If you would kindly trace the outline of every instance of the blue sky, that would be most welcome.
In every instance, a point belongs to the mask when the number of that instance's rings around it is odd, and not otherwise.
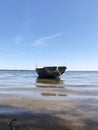
[[[36,64],[38,66],[57,65],[66,65],[69,70],[98,70],[98,0],[0,0],[0,69],[34,69]]]

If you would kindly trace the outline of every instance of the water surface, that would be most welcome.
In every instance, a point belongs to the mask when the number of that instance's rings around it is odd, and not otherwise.
[[[96,71],[68,71],[63,74],[60,78],[56,79],[39,79],[37,76],[36,72],[32,70],[0,70],[0,115],[5,114],[5,115],[9,113],[9,114],[22,113],[26,113],[31,110],[31,111],[39,113],[44,113],[40,115],[43,115],[47,113],[48,113],[50,117],[50,113],[56,117],[54,118],[60,117],[60,121],[61,119],[67,122],[69,126],[79,126],[79,130],[81,125],[81,129],[86,128],[83,130],[89,129],[93,129],[97,130],[98,128],[98,72]],[[2,104],[7,104],[5,103],[10,102],[16,107],[14,108],[11,106],[2,106]],[[42,116],[41,121],[45,118]],[[37,105],[36,109],[33,107]],[[31,103],[33,102],[34,104]],[[30,107],[31,104],[31,109]],[[20,108],[23,107],[22,109]]]

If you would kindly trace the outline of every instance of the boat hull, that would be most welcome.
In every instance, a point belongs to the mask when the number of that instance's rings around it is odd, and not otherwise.
[[[60,66],[58,67],[55,66],[51,67],[46,67],[40,68],[36,68],[36,71],[40,79],[41,78],[56,78],[60,76],[65,72],[66,68],[66,66]]]

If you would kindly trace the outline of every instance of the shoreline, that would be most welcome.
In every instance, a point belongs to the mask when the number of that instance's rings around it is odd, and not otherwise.
[[[93,109],[92,111],[88,111],[88,108],[90,104],[83,104],[83,106],[77,101],[72,102],[56,101],[51,101],[31,99],[30,98],[28,99],[17,99],[6,101],[0,103],[0,111],[1,109],[0,116],[0,129],[4,129],[4,130],[8,129],[9,125],[8,125],[10,121],[14,120],[12,119],[18,119],[16,120],[18,121],[14,122],[15,130],[51,130],[65,130],[66,127],[66,130],[85,130],[89,129],[90,130],[94,130],[98,129],[98,119],[97,121],[98,116],[96,114],[95,115]],[[93,120],[92,118],[93,115]]]
[[[98,74],[94,73],[80,73],[78,72],[74,73],[69,72],[60,80],[40,79],[40,80],[36,78],[35,73],[30,72],[28,73],[24,71],[20,72],[11,72],[13,71],[7,72],[6,71],[1,73],[0,84],[0,130],[11,130],[11,128],[9,128],[9,124],[13,121],[13,126],[16,128],[13,130],[98,130],[98,79]],[[94,76],[93,78],[91,77]]]

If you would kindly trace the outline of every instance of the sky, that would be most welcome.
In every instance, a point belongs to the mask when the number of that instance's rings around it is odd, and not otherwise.
[[[0,69],[29,69],[31,70],[36,68],[34,67],[51,66],[67,66],[67,70],[98,70],[98,0],[0,0]]]

